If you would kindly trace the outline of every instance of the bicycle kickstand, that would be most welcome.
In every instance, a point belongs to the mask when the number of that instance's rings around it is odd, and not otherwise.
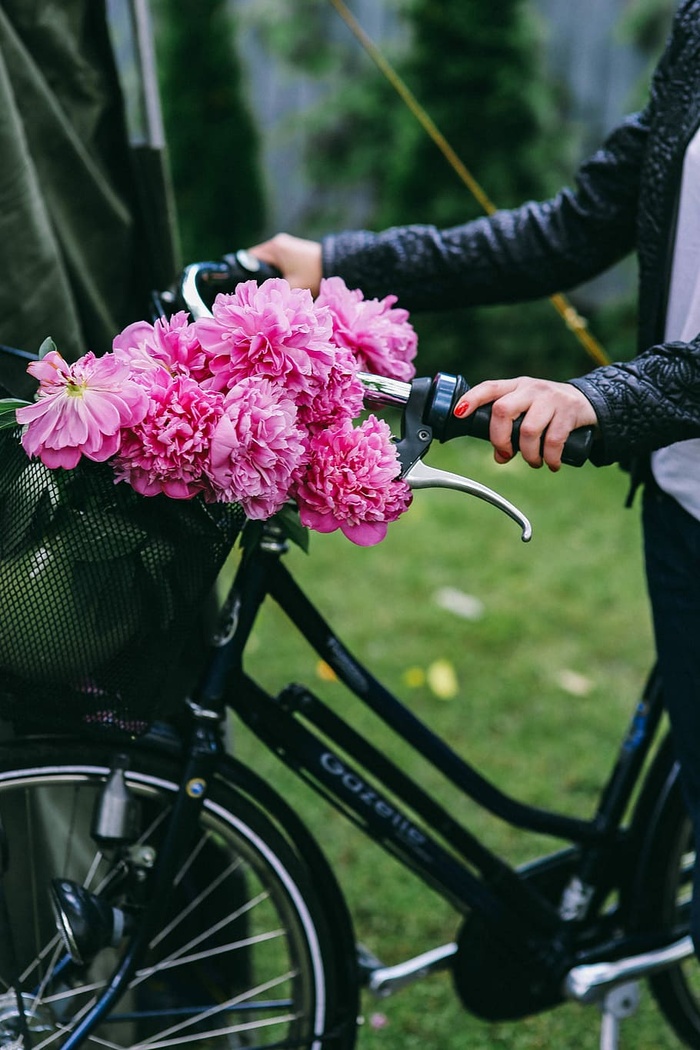
[[[600,1003],[600,1008],[602,1012],[600,1050],[618,1050],[619,1040],[620,1022],[634,1013],[639,1005],[640,996],[639,985],[636,980],[615,986],[609,990]]]

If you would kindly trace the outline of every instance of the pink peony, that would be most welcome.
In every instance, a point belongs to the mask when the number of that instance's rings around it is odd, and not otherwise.
[[[16,410],[16,419],[27,426],[22,441],[29,455],[39,455],[48,466],[74,467],[83,455],[96,460],[111,460],[116,480],[128,482],[141,496],[164,494],[172,498],[241,503],[249,518],[264,519],[276,514],[288,499],[297,499],[303,524],[324,533],[340,528],[356,544],[371,545],[385,537],[387,525],[409,507],[410,489],[399,477],[399,464],[387,424],[372,416],[355,429],[352,420],[364,410],[364,391],[358,375],[361,369],[405,379],[412,378],[416,338],[405,311],[394,309],[395,297],[366,302],[359,291],[350,291],[338,277],[324,281],[316,303],[307,290],[293,289],[282,279],[240,284],[233,295],[218,295],[211,317],[191,322],[187,313],[129,325],[114,340],[112,352],[99,360],[89,353],[70,367],[54,350],[28,369],[41,382],[36,404]]]
[[[195,323],[197,335],[210,359],[210,367],[221,389],[229,389],[250,376],[277,382],[299,405],[309,404],[326,383],[335,359],[335,351],[331,339],[331,322],[327,310],[317,310],[310,293],[304,289],[292,289],[284,279],[271,279],[258,286],[255,281],[242,282],[233,294],[217,296],[213,308],[213,318],[199,318]]]
[[[90,351],[73,364],[68,364],[55,349],[40,360],[29,365],[27,371],[41,382],[35,404],[17,409],[16,422],[27,426],[22,438],[23,447],[29,456],[38,456],[47,467],[74,468],[83,455],[92,460],[103,461],[114,455],[119,448],[121,428],[137,424],[147,412],[147,396],[142,387],[130,379],[128,366],[111,354],[98,358]]]
[[[381,300],[365,300],[360,290],[350,290],[339,276],[321,280],[317,306],[330,309],[333,327],[333,340],[339,346],[346,347],[354,353],[360,370],[409,382],[416,373],[412,362],[417,350],[417,335],[408,320],[408,311],[392,307],[397,298],[391,295]]]
[[[172,498],[188,499],[209,488],[205,469],[208,463],[209,447],[223,410],[222,394],[203,390],[195,380],[186,375],[173,375],[161,365],[139,377],[149,397],[147,413],[137,425],[124,432],[119,454],[114,463],[116,480],[125,480],[140,494],[148,496],[163,493]]]
[[[225,399],[223,412],[212,438],[209,472],[214,498],[218,500],[240,502],[250,518],[261,519],[269,517],[278,511],[287,500],[293,477],[305,454],[304,433],[297,425],[297,410],[293,401],[281,395],[278,387],[265,379],[244,379],[230,390]]]
[[[397,519],[410,505],[411,495],[408,485],[398,477],[400,468],[388,425],[372,415],[356,429],[348,419],[313,436],[309,446],[309,462],[298,478],[294,491],[299,507],[302,524],[321,532],[332,532],[339,528],[352,541],[363,546],[375,545],[385,537],[388,523]]]
[[[136,322],[128,326],[113,340],[113,349],[116,355],[129,361],[133,371],[144,371],[159,363],[166,366],[171,372],[189,375],[201,382],[209,378],[208,359],[198,340],[195,328],[186,312],[180,311],[167,318],[162,316],[153,324],[143,321]]]
[[[359,370],[353,354],[344,348],[336,348],[334,365],[325,383],[316,394],[311,404],[301,406],[299,410],[299,421],[312,432],[320,428],[328,426],[345,418],[354,418],[362,413],[364,406],[364,388],[359,376]]]

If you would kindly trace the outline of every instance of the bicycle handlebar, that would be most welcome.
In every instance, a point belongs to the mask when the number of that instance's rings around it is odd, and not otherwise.
[[[361,372],[360,377],[365,387],[367,401],[380,405],[401,407],[401,435],[396,445],[403,477],[413,488],[444,487],[459,490],[487,501],[507,514],[521,526],[523,540],[530,540],[531,527],[527,518],[503,497],[473,480],[425,465],[421,459],[435,438],[442,443],[457,437],[468,436],[489,440],[491,405],[482,406],[469,417],[455,418],[453,410],[460,397],[470,388],[464,377],[440,373],[433,378],[418,378],[409,383]],[[213,291],[232,290],[241,280],[256,279],[259,283],[272,276],[279,276],[279,272],[245,251],[239,251],[223,258],[224,262],[208,262],[192,264],[183,271],[178,290],[179,299],[194,319],[212,314],[202,293],[201,280]],[[565,444],[561,461],[578,467],[588,459],[593,439],[593,427],[584,427],[571,432]],[[522,416],[513,425],[512,442],[514,450],[518,451],[518,439]]]
[[[254,279],[260,282],[274,276],[280,276],[280,271],[245,250],[239,250],[223,257],[223,263],[208,262],[192,264],[184,270],[180,285],[180,296],[193,317],[197,317],[210,312],[199,285],[202,278],[213,292],[231,289],[243,280]],[[464,377],[438,373],[426,404],[423,422],[431,428],[434,436],[442,443],[457,437],[466,436],[489,440],[491,405],[481,406],[472,415],[462,418],[454,416],[453,409],[460,397],[470,389]],[[397,381],[363,374],[363,381],[368,391],[368,399],[384,405],[406,405],[409,400],[411,385]],[[580,466],[589,458],[595,432],[592,427],[582,427],[573,431],[565,441],[561,462],[571,466]],[[514,421],[511,438],[514,451],[519,450],[520,417]]]
[[[463,418],[454,417],[453,409],[460,397],[469,390],[469,384],[462,378],[439,373],[435,378],[433,397],[428,409],[427,421],[438,431],[439,440],[443,442],[462,436],[472,436],[488,440],[492,405],[481,406],[470,416]],[[594,435],[594,427],[586,426],[572,431],[563,446],[562,463],[572,466],[582,466],[587,460],[591,451]],[[520,428],[524,417],[520,416],[513,423],[511,439],[514,451],[518,451]]]
[[[194,318],[209,312],[209,307],[203,296],[199,281],[203,281],[212,294],[234,291],[237,285],[246,280],[255,280],[259,284],[268,279],[281,276],[281,272],[245,250],[240,250],[224,255],[222,262],[204,262],[188,265],[183,272],[178,290],[180,297]]]
[[[460,397],[469,390],[469,385],[463,377],[439,372],[432,381],[431,388],[425,399],[422,421],[432,429],[432,436],[444,443],[458,437],[475,437],[488,441],[492,405],[481,406],[470,416],[463,418],[454,417],[453,410]],[[382,378],[363,373],[361,377],[368,391],[366,399],[382,405],[404,405],[408,402],[412,385]],[[564,445],[562,462],[571,466],[581,466],[587,461],[592,447],[594,432],[593,428],[586,426],[572,431]],[[513,422],[512,441],[514,452],[519,450],[519,433],[523,416]]]

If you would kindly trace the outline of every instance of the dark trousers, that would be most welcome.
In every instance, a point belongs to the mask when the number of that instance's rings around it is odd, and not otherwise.
[[[681,781],[687,807],[693,823],[696,841],[700,844],[700,522],[690,515],[673,499],[651,484],[645,491],[643,514],[646,567],[660,671],[663,684],[665,704],[671,724],[676,752],[681,768]],[[692,931],[696,950],[700,955],[700,864],[696,863]]]

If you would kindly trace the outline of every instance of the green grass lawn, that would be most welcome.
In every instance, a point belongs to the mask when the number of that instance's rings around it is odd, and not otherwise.
[[[344,641],[418,715],[504,789],[527,801],[582,816],[590,814],[652,660],[652,640],[643,579],[638,508],[624,509],[628,478],[616,468],[533,472],[520,461],[497,468],[486,446],[461,442],[432,451],[431,462],[497,488],[533,520],[532,543],[522,544],[516,524],[486,504],[454,492],[418,492],[410,513],[392,527],[386,542],[373,549],[357,549],[338,534],[312,537],[310,557],[293,549],[288,562]],[[339,875],[354,916],[358,937],[389,964],[455,938],[457,919],[445,903],[329,809],[239,729],[238,752],[297,805],[315,831]],[[572,1048],[587,1050],[599,1047],[598,1009],[571,1004],[523,1022],[491,1025],[471,1018],[460,1008],[447,975],[437,975],[384,1001],[365,999],[359,1050]],[[253,641],[248,667],[271,689],[292,680],[305,682],[429,787],[493,848],[519,864],[559,845],[514,831],[459,798],[419,756],[402,747],[322,669],[273,607],[265,612]],[[621,1050],[662,1050],[682,1045],[669,1033],[644,987],[640,1011],[623,1025]],[[472,620],[442,607],[445,587],[459,592]]]

